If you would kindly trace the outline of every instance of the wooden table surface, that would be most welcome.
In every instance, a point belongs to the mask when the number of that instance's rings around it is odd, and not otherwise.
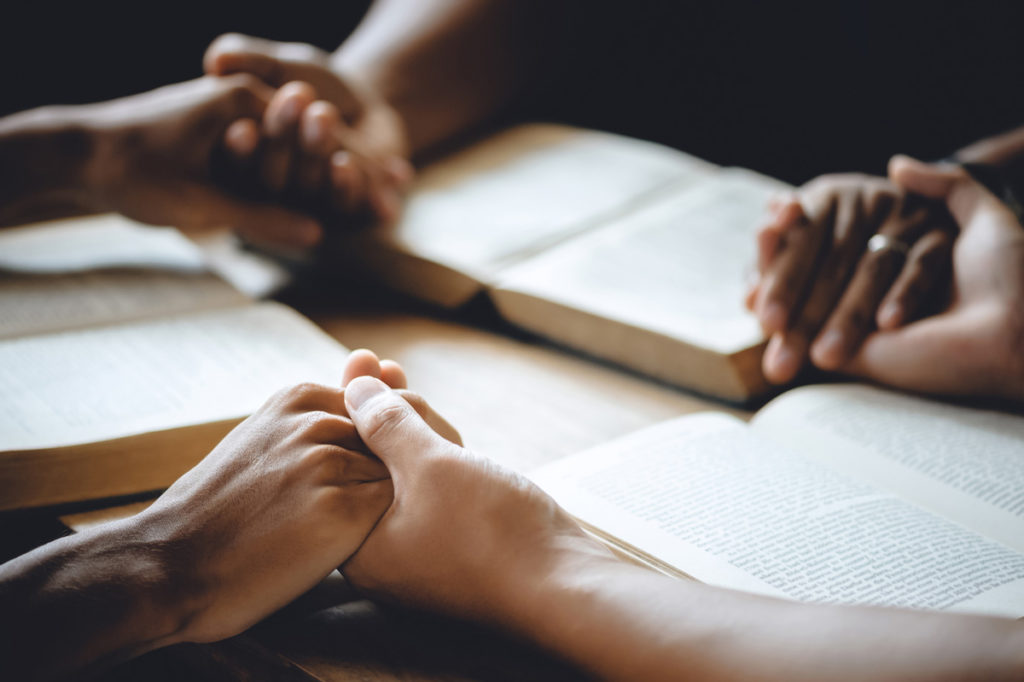
[[[367,347],[404,365],[412,388],[424,396],[460,430],[468,447],[526,473],[538,466],[662,420],[705,409],[718,409],[749,417],[749,412],[728,408],[519,335],[510,335],[401,309],[374,312],[361,305],[350,309],[303,310],[348,348]],[[587,679],[581,673],[522,642],[468,624],[361,602],[335,573],[315,591],[243,635],[212,645],[180,645],[149,654],[112,670],[104,679],[205,680],[403,680],[560,680]],[[62,516],[63,523],[76,529],[131,513],[148,503],[144,501],[131,505]]]

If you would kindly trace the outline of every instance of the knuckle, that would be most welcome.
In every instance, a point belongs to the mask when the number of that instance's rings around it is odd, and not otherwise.
[[[281,391],[281,396],[284,402],[288,405],[294,407],[299,405],[313,403],[323,394],[324,387],[314,383],[304,382],[292,386]]]
[[[371,414],[365,423],[362,435],[366,441],[386,440],[408,420],[412,409],[406,404],[393,403],[382,406]]]
[[[344,461],[341,455],[342,451],[334,446],[322,444],[306,449],[299,457],[299,465],[304,472],[316,474],[318,478],[332,476],[340,467],[344,467]]]
[[[330,430],[333,430],[339,418],[322,411],[311,411],[303,414],[301,430],[307,437],[317,438]]]

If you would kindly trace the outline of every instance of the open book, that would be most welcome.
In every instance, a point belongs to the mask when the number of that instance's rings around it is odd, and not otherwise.
[[[617,135],[536,123],[509,129],[427,167],[420,176],[401,221],[345,240],[340,255],[345,266],[361,265],[395,288],[443,306],[456,307],[485,292],[506,320],[560,343],[686,388],[740,402],[767,389],[759,367],[763,339],[755,319],[742,308],[745,273],[754,261],[754,233],[770,197],[789,188],[785,184],[743,169],[721,168],[669,148]]]
[[[205,269],[193,245],[176,233],[137,227],[117,217],[105,216],[8,231],[0,239],[0,338],[0,510],[127,494],[166,487],[207,453],[234,426],[280,388],[303,381],[336,383],[347,354],[344,348],[295,311],[275,303],[257,303]],[[107,268],[97,270],[89,248]],[[130,262],[145,267],[118,266]]]
[[[747,424],[725,414],[705,413],[668,421],[542,468],[532,478],[596,534],[655,569],[725,587],[816,602],[860,603],[1024,616],[1024,417],[933,402],[859,385],[799,387],[773,400]]]

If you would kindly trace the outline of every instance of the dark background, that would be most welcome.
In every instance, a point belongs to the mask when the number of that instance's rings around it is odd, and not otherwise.
[[[549,71],[571,73],[546,91],[518,102],[516,114],[608,129],[667,143],[719,163],[748,166],[799,183],[821,172],[852,170],[883,172],[886,159],[897,150],[926,158],[939,158],[972,140],[1024,123],[1024,2],[889,2],[871,1],[767,2],[652,0],[617,2],[568,0],[574,9],[559,28],[567,53]],[[7,3],[0,33],[0,62],[6,72],[0,114],[48,103],[88,102],[136,92],[200,75],[202,50],[218,34],[233,30],[284,40],[304,40],[332,50],[357,23],[369,2],[290,2],[229,6],[213,3]]]

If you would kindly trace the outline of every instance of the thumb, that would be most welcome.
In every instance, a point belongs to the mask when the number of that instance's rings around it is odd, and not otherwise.
[[[221,76],[237,73],[249,73],[259,78],[269,85],[278,87],[286,80],[281,61],[277,56],[274,42],[235,33],[219,36],[207,49],[203,59],[204,70],[207,74]]]
[[[943,200],[957,224],[963,230],[969,229],[972,220],[982,211],[1006,212],[1006,207],[997,197],[970,176],[963,167],[946,164],[927,164],[903,155],[897,155],[890,160],[889,167],[890,179],[904,190],[932,198]]]
[[[898,388],[924,393],[945,395],[986,392],[986,377],[971,366],[974,359],[987,357],[991,352],[985,345],[985,338],[976,330],[987,327],[989,308],[975,307],[969,310],[950,312],[923,319],[903,328],[891,331],[874,333],[867,338],[857,354],[843,369],[849,373]]]
[[[888,171],[890,179],[904,190],[932,198],[945,199],[957,184],[967,178],[965,171],[960,166],[928,164],[904,155],[895,155],[889,160]]]
[[[364,376],[353,379],[345,389],[345,401],[349,416],[366,446],[385,463],[394,478],[408,466],[428,453],[437,452],[448,452],[457,447],[434,432],[409,403],[380,380],[372,377]]]

